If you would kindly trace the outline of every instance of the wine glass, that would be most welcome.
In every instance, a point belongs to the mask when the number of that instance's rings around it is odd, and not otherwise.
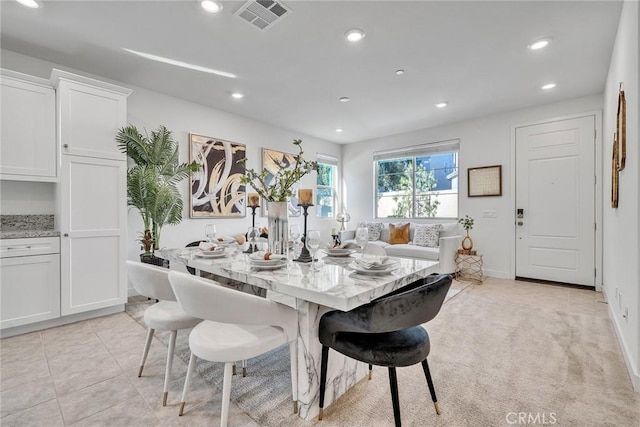
[[[295,224],[291,225],[289,230],[290,236],[293,242],[294,253],[294,257],[297,257],[298,253],[299,246],[298,244],[298,240],[300,237],[301,233],[300,228],[298,224]]]
[[[213,242],[215,237],[216,237],[216,228],[215,224],[207,224],[205,227],[205,234],[208,242]]]
[[[307,235],[305,239],[305,243],[308,249],[311,254],[312,259],[312,263],[311,270],[317,271],[315,261],[315,255],[319,248],[321,243],[320,234],[319,230],[308,230]]]
[[[256,241],[260,234],[260,228],[258,227],[249,227],[248,230],[247,237],[249,241],[249,247],[248,251],[251,253],[258,250],[257,249]]]
[[[365,246],[368,242],[368,229],[365,227],[358,227],[356,231],[355,238],[357,245],[361,247],[362,254],[364,257],[364,250]]]

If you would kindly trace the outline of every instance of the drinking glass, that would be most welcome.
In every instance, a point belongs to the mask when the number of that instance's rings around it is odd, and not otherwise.
[[[365,227],[358,227],[356,231],[355,238],[357,245],[361,247],[361,251],[363,256],[364,256],[364,250],[365,246],[368,242],[368,229]]]
[[[298,257],[299,248],[298,239],[299,239],[301,235],[300,228],[298,224],[294,224],[290,226],[289,234],[290,232],[290,238],[292,239],[293,243],[293,252],[294,257]]]
[[[317,271],[315,259],[315,255],[319,248],[321,243],[320,234],[319,230],[308,230],[307,235],[305,242],[310,253],[312,258],[312,263],[311,270]]]
[[[216,236],[216,226],[213,224],[207,224],[205,228],[205,234],[208,241],[209,242],[213,242]]]

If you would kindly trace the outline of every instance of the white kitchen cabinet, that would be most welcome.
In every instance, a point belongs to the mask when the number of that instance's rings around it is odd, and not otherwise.
[[[1,131],[0,144],[1,148],[0,165],[0,178],[4,180],[39,181],[57,181],[57,168],[55,91],[47,80],[7,70],[1,70],[0,77],[1,92],[0,96],[1,102],[0,113]]]
[[[4,329],[57,318],[60,316],[60,269],[59,238],[39,238],[3,240],[1,244],[0,321],[0,329]]]
[[[54,69],[51,76],[51,81],[57,89],[57,103],[59,139],[62,154],[119,160],[126,160],[126,155],[120,152],[115,142],[115,137],[119,128],[126,126],[126,100],[131,90],[107,83],[62,71]]]
[[[61,235],[61,314],[65,316],[125,304],[127,297],[127,285],[125,268],[127,220],[126,177],[127,164],[125,155],[119,152],[115,140],[118,130],[127,124],[126,98],[132,91],[121,87],[54,69],[50,78],[57,90],[58,135],[62,156],[60,178],[56,198],[57,205],[56,218]]]

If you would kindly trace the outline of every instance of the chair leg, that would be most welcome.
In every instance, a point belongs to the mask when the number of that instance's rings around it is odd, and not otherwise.
[[[190,384],[190,380],[195,366],[195,362],[196,356],[192,353],[191,353],[184,385],[180,408],[179,412],[179,416],[183,415],[186,399],[186,395]]]
[[[328,359],[329,347],[323,345],[322,349],[321,366],[320,390],[319,401],[319,413],[318,420],[322,420],[323,416],[323,412],[325,393]]]
[[[369,370],[368,379],[371,380],[372,378],[372,368],[373,368],[372,364],[369,364],[368,366]]]
[[[145,362],[147,357],[154,334],[155,329],[149,328],[148,331],[141,361],[138,374],[138,377],[141,377]]]
[[[230,395],[232,376],[233,362],[226,362],[224,368],[223,391],[222,396],[221,419],[221,427],[226,427],[228,422]]]
[[[434,387],[429,368],[428,364],[427,359],[426,359],[422,361],[422,365],[428,385],[433,403],[436,411],[437,415],[441,414],[437,401],[437,399]]]
[[[244,360],[242,360],[242,376],[245,377],[247,376],[247,363],[246,359]]]
[[[161,406],[166,406],[167,399],[168,395],[168,389],[170,381],[173,359],[175,349],[177,334],[177,330],[175,330],[170,332],[170,338],[167,357],[163,395],[163,405]]]
[[[401,419],[399,401],[397,381],[396,368],[394,367],[389,367],[389,376],[391,393],[395,424],[396,427],[401,427]]]
[[[293,408],[294,414],[297,414],[298,410],[298,372],[297,349],[297,340],[294,340],[289,343],[290,355],[291,377]]]

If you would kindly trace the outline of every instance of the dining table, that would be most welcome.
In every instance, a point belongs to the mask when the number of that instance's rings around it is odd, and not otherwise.
[[[304,419],[311,419],[319,413],[320,366],[322,346],[318,337],[319,321],[323,314],[331,310],[348,311],[438,271],[439,262],[405,258],[385,257],[385,263],[393,262],[393,268],[381,272],[363,270],[356,261],[360,257],[369,257],[358,253],[351,253],[332,256],[325,250],[318,251],[314,269],[310,263],[295,262],[290,256],[283,260],[277,268],[256,266],[249,254],[242,252],[243,247],[234,245],[226,249],[224,257],[207,257],[199,248],[164,249],[162,254],[171,260],[171,268],[181,263],[196,270],[196,274],[201,274],[222,283],[234,284],[238,287],[266,290],[263,295],[277,302],[289,305],[298,312],[298,336],[297,345],[298,367],[298,415]],[[329,359],[325,400],[325,407],[342,395],[368,374],[368,365],[337,353]],[[370,261],[375,261],[375,257],[370,257]]]

